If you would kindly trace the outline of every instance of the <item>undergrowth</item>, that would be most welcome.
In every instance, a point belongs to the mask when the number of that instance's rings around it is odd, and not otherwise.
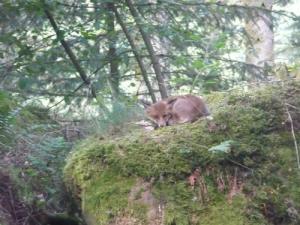
[[[64,186],[62,180],[62,169],[64,165],[66,156],[73,145],[62,137],[62,126],[50,118],[48,110],[35,104],[18,104],[17,100],[9,96],[4,93],[0,92],[0,156],[1,154],[0,169],[3,174],[9,176],[13,186],[15,187],[16,193],[11,193],[21,202],[35,209],[44,209],[50,212],[60,212],[65,210],[69,205],[65,197]]]

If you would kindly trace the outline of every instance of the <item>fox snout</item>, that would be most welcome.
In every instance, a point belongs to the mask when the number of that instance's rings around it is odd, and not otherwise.
[[[157,123],[158,127],[162,127],[166,126],[167,123],[165,122],[161,122],[163,123]]]
[[[164,118],[159,119],[161,120],[156,121],[156,122],[158,126],[158,127],[162,127],[170,125],[168,123],[168,122],[169,121]]]

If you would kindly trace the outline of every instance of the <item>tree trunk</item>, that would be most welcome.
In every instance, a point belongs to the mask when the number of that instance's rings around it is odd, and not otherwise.
[[[93,98],[97,98],[95,90],[90,81],[90,80],[85,72],[79,63],[75,55],[72,50],[69,46],[67,42],[65,41],[61,35],[61,33],[51,13],[45,6],[44,11],[52,27],[56,34],[56,35],[64,49],[65,49],[66,54],[68,55],[73,65],[79,74],[81,78],[87,86],[91,88],[91,93],[93,97]]]
[[[116,19],[117,21],[120,25],[130,45],[134,55],[140,68],[141,72],[147,88],[151,97],[153,103],[155,103],[157,101],[155,96],[154,91],[149,80],[145,66],[141,58],[138,53],[138,50],[135,44],[133,39],[130,34],[125,24],[119,14],[116,8],[113,5],[113,10],[116,16]]]
[[[135,9],[131,0],[126,0],[126,3],[132,16],[133,17],[145,44],[147,49],[150,56],[151,61],[153,65],[153,68],[155,72],[156,78],[158,82],[158,85],[161,96],[163,99],[168,97],[167,91],[163,77],[161,70],[161,69],[158,58],[155,53],[154,49],[149,37],[146,33],[142,27],[142,25],[140,23],[140,17],[136,9]]]
[[[118,99],[120,94],[119,85],[120,76],[119,71],[119,61],[118,56],[116,50],[116,41],[117,37],[115,31],[115,19],[113,10],[114,4],[115,3],[107,3],[107,18],[106,16],[108,42],[109,42],[109,48],[107,58],[109,62],[110,68],[110,73],[108,78],[108,82],[111,89],[111,92],[113,99]]]
[[[150,37],[153,44],[154,51],[155,51],[157,55],[170,55],[170,50],[171,44],[169,40],[165,37],[162,37],[158,35],[154,35]],[[171,87],[170,81],[171,77],[170,70],[170,61],[168,57],[162,57],[160,58],[159,59],[159,64],[161,67],[162,74],[167,90],[168,95],[171,95],[172,88]],[[170,21],[170,18],[166,11],[161,9],[158,4],[157,8],[157,12],[153,13],[152,19],[158,24],[163,27],[167,27]],[[156,2],[157,1],[150,0],[147,2],[152,3]]]
[[[273,24],[271,12],[267,10],[271,10],[274,3],[273,0],[242,0],[243,4],[246,6],[264,8],[261,10],[259,9],[251,11],[251,16],[247,20],[245,25],[245,29],[248,39],[246,54],[246,63],[254,65],[248,70],[250,74],[256,77],[260,77],[263,75],[262,72],[266,72],[268,67],[272,66],[274,61],[274,41]]]

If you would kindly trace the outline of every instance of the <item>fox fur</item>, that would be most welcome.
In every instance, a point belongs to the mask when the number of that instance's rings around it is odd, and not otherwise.
[[[146,114],[150,120],[152,120],[158,127],[162,127],[171,125],[184,123],[191,122],[195,121],[201,117],[210,115],[209,111],[207,107],[202,98],[197,96],[188,94],[189,95],[176,96],[170,97],[153,104],[146,108]]]

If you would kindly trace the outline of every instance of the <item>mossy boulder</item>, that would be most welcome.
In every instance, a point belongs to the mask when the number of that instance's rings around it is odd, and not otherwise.
[[[151,131],[138,131],[127,136],[111,139],[92,137],[80,143],[68,159],[64,172],[64,177],[66,185],[80,205],[87,223],[91,225],[114,224],[185,225],[214,225],[225,224],[229,225],[282,224],[300,224],[299,212],[300,206],[300,173],[297,164],[294,140],[300,140],[300,82],[265,86],[254,88],[250,91],[236,90],[224,93],[214,93],[206,97],[212,112],[213,120],[201,119],[195,123],[173,126]],[[291,126],[293,126],[295,139],[291,132]],[[292,123],[287,115],[292,117]]]

